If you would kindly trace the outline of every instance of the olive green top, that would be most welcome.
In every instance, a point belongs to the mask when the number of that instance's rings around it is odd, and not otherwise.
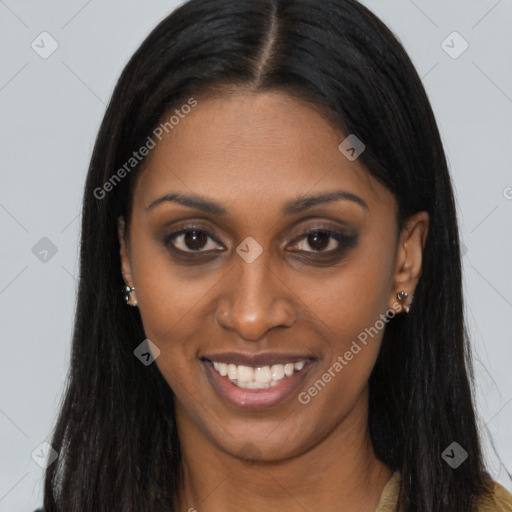
[[[497,482],[491,481],[489,484],[489,492],[479,498],[477,512],[512,512],[512,494]],[[381,494],[380,500],[375,512],[395,512],[397,506],[401,480],[399,471],[395,471],[389,479]]]

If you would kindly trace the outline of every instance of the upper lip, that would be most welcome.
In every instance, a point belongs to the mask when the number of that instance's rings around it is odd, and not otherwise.
[[[241,365],[255,367],[271,366],[277,364],[295,363],[297,362],[317,359],[310,355],[286,353],[278,353],[274,352],[266,353],[246,353],[228,352],[226,353],[209,354],[201,357],[201,359],[229,364]]]

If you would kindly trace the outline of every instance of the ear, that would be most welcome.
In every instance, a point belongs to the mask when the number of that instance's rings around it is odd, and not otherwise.
[[[118,235],[120,246],[120,253],[121,269],[125,282],[128,286],[132,287],[134,286],[133,281],[132,271],[129,250],[128,235],[126,231],[126,224],[125,220],[123,216],[118,216]]]
[[[425,211],[421,211],[413,215],[406,220],[400,232],[396,255],[396,260],[389,306],[390,309],[397,310],[397,294],[400,292],[405,292],[409,295],[402,305],[406,307],[410,305],[418,282],[422,272],[423,252],[427,239],[429,223],[429,214]]]

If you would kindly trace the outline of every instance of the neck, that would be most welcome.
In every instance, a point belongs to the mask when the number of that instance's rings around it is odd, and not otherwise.
[[[368,429],[367,414],[367,395],[340,423],[319,442],[302,453],[285,460],[244,460],[222,450],[200,431],[192,420],[177,403],[176,411],[182,460],[184,486],[176,501],[175,510],[182,512],[238,512],[242,510],[294,511],[319,510],[326,512],[352,511],[373,512],[378,504],[381,493],[391,474],[390,469],[375,456]]]

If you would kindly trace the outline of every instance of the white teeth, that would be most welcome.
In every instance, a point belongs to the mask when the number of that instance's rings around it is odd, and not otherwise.
[[[227,376],[228,374],[229,379],[234,380],[238,379],[237,378],[237,366],[233,364],[229,364],[228,367],[228,371]]]
[[[240,365],[237,368],[237,380],[241,382],[252,382],[254,379],[254,368],[246,366]]]
[[[286,376],[291,376],[294,372],[294,364],[292,363],[287,363],[284,367],[284,372]]]
[[[272,378],[275,380],[279,380],[281,379],[285,376],[284,367],[282,364],[275,364],[270,368]]]
[[[258,367],[254,369],[254,381],[258,383],[268,383],[272,380],[271,371],[268,365],[264,367]]]
[[[290,377],[296,372],[301,371],[305,365],[307,361],[301,361],[296,363],[278,364],[267,366],[253,368],[248,366],[222,363],[223,362],[213,362],[214,369],[221,375],[228,378],[233,384],[246,389],[266,389],[274,386],[285,377]]]

